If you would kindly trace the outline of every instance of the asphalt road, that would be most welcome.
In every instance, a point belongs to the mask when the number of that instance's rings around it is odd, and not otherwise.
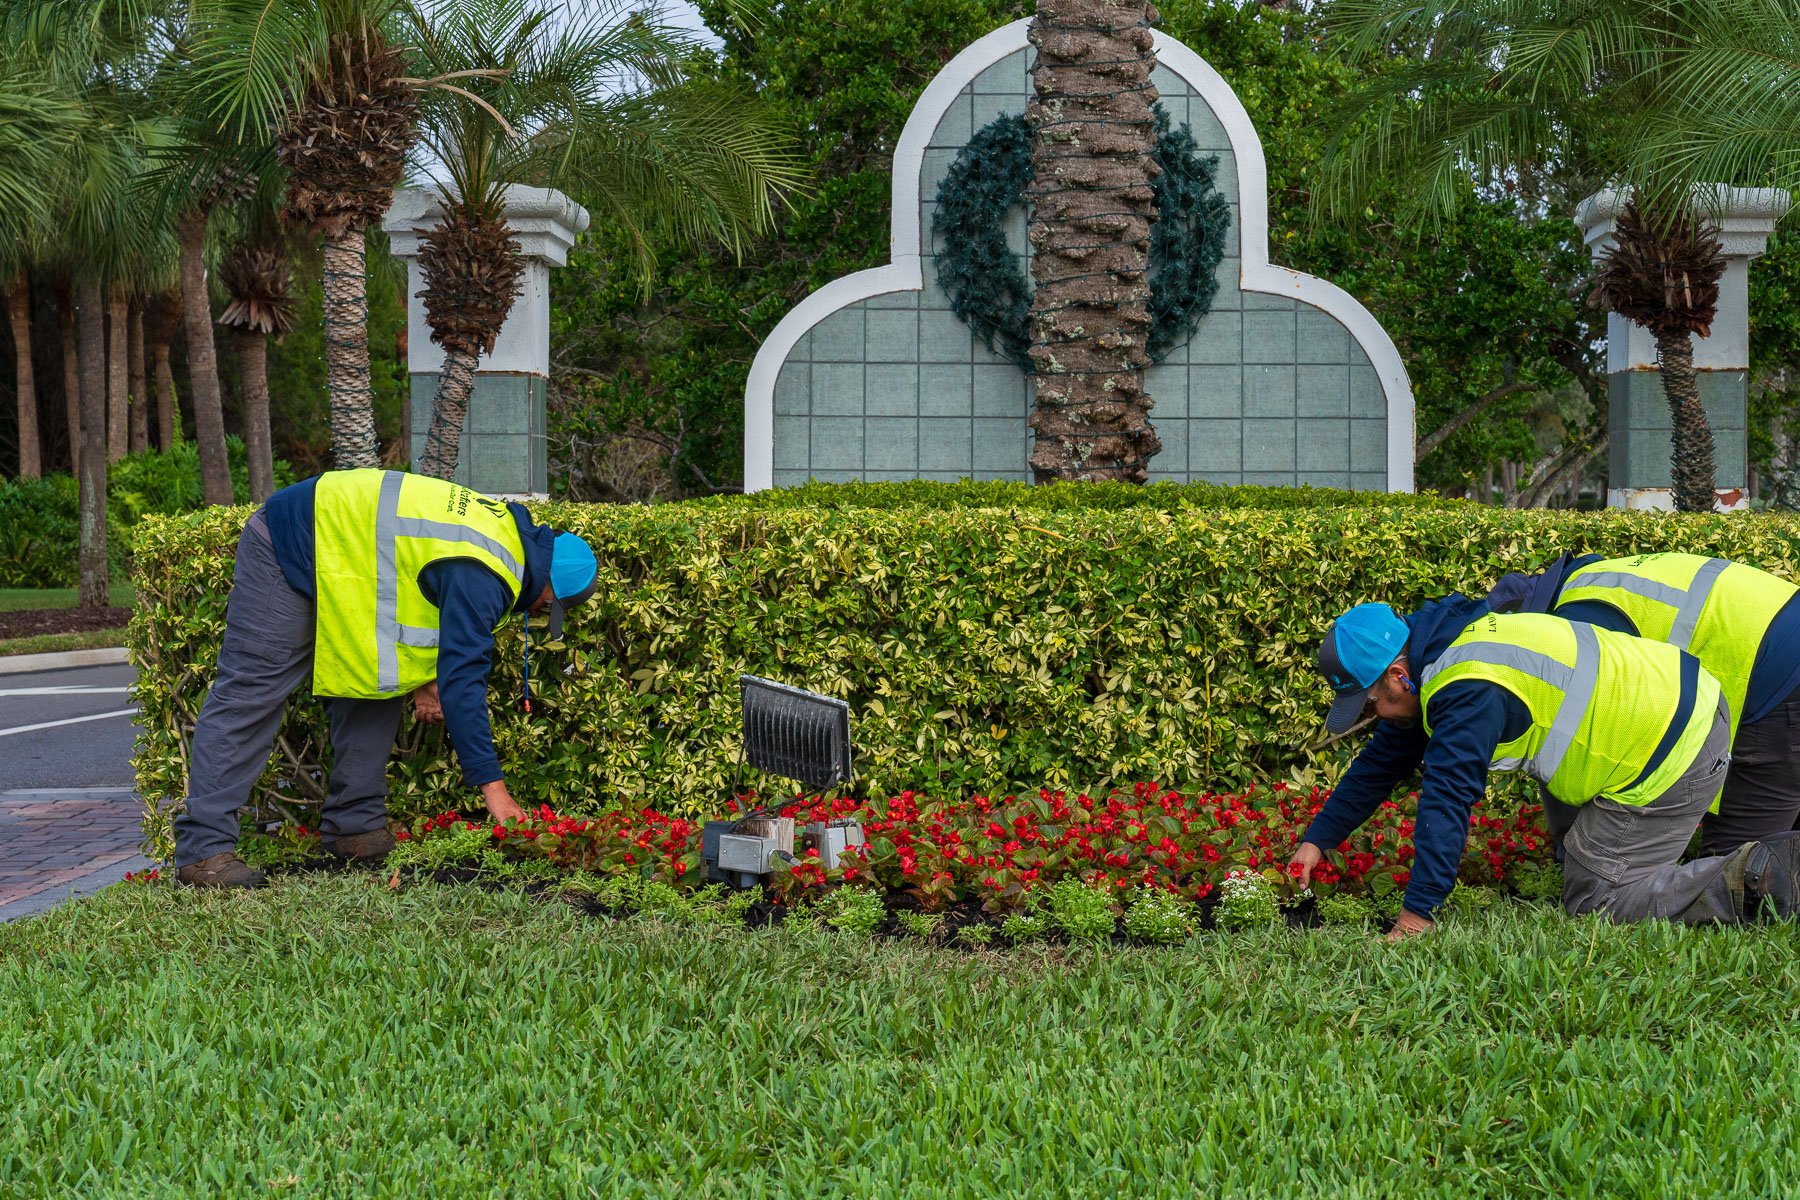
[[[115,664],[0,676],[0,792],[25,790],[126,787],[134,782],[130,762],[137,732],[133,717],[135,709],[128,691],[135,674],[130,664]]]

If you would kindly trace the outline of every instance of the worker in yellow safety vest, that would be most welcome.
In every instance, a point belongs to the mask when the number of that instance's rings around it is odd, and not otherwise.
[[[536,524],[525,509],[446,481],[391,470],[332,471],[277,492],[250,518],[239,540],[217,676],[196,723],[184,810],[175,821],[177,879],[190,887],[260,887],[266,880],[237,854],[240,812],[266,766],[290,695],[309,677],[328,714],[334,759],[320,817],[324,849],[346,860],[379,860],[395,845],[387,824],[385,770],[408,696],[417,720],[443,723],[465,777],[496,821],[521,817],[492,742],[487,693],[496,633],[513,614],[549,613],[551,641],[561,637],[565,611],[591,597],[599,578],[596,555],[580,537]]]
[[[1566,619],[1667,643],[1694,655],[1720,682],[1733,716],[1732,763],[1713,811],[1701,822],[1700,854],[1721,854],[1745,843],[1796,828],[1800,816],[1800,587],[1753,566],[1715,557],[1673,552],[1604,559],[1597,555],[1561,556],[1544,572],[1503,576],[1489,597],[1490,608],[1510,612],[1552,612]],[[1553,829],[1568,818],[1550,806]]]
[[[1800,906],[1800,844],[1790,835],[1746,844],[1732,853],[1683,864],[1679,859],[1723,779],[1729,758],[1729,708],[1720,684],[1695,658],[1672,647],[1547,615],[1495,615],[1484,602],[1453,594],[1403,619],[1385,604],[1360,604],[1335,621],[1319,651],[1320,666],[1337,695],[1326,728],[1345,733],[1369,713],[1381,718],[1374,734],[1305,833],[1292,861],[1302,883],[1401,784],[1422,768],[1411,872],[1393,937],[1426,931],[1454,885],[1474,806],[1484,795],[1489,771],[1525,771],[1575,814],[1566,836],[1564,906],[1572,914],[1600,911],[1621,922],[1656,917],[1691,923],[1739,921],[1768,907],[1785,916]]]

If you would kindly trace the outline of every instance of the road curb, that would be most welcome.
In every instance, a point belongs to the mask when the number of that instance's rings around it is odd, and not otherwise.
[[[0,906],[0,924],[47,912],[69,900],[88,896],[104,887],[121,882],[126,874],[169,865],[154,862],[139,853],[130,858],[92,871],[75,880],[66,882]]]
[[[69,651],[35,654],[0,656],[0,675],[17,674],[89,666],[120,664],[129,661],[127,648],[122,647],[103,647]]]

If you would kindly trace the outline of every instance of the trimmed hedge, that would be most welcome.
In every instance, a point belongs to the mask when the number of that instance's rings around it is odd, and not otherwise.
[[[1452,590],[1483,592],[1502,572],[1536,566],[1568,548],[1620,555],[1669,548],[1720,554],[1800,577],[1800,523],[1790,517],[1512,511],[1415,499],[1364,508],[1210,509],[785,506],[785,498],[754,497],[650,507],[541,504],[539,517],[588,536],[601,558],[598,595],[570,618],[567,649],[535,652],[535,716],[520,715],[522,641],[516,624],[502,634],[491,693],[497,746],[520,801],[578,814],[626,805],[688,815],[714,810],[729,794],[739,750],[738,675],[751,672],[850,699],[859,794],[997,795],[1049,786],[1100,792],[1141,778],[1221,792],[1284,777],[1306,785],[1335,779],[1348,748],[1322,744],[1327,691],[1312,665],[1317,642],[1332,618],[1355,601],[1380,598],[1404,611]],[[151,850],[168,849],[168,806],[182,795],[186,748],[219,645],[234,543],[248,508],[145,521],[136,539],[137,610],[131,632],[145,735],[136,761]],[[407,726],[390,771],[397,817],[455,808],[466,795],[439,729]],[[322,711],[299,698],[260,796],[273,807],[317,800],[325,745]]]

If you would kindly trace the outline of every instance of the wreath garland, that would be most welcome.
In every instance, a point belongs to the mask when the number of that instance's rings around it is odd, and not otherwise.
[[[1019,259],[1007,244],[1003,221],[1033,178],[1030,128],[1022,115],[1003,115],[990,122],[962,148],[938,189],[932,230],[944,241],[937,259],[937,277],[956,314],[991,349],[1031,373],[1034,367],[1029,357],[1031,286]],[[1219,157],[1201,158],[1189,127],[1174,128],[1160,102],[1154,107],[1156,143],[1153,156],[1163,173],[1152,183],[1158,218],[1152,223],[1149,262],[1151,332],[1145,350],[1155,363],[1189,338],[1210,309],[1218,288],[1216,276],[1230,224],[1229,206],[1214,184]]]

